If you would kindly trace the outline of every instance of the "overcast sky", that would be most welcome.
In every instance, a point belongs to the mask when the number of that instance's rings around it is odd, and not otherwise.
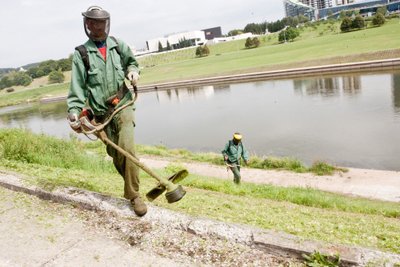
[[[0,44],[0,68],[11,67],[15,68],[27,64],[46,60],[66,58],[73,52],[75,47],[85,42],[87,38],[84,32],[81,12],[85,11],[90,5],[99,5],[111,13],[111,27],[110,34],[119,38],[138,49],[145,48],[145,41],[169,34],[221,26],[223,35],[233,29],[243,29],[246,24],[254,22],[273,21],[284,17],[283,0],[277,0],[181,0],[145,0],[141,1],[133,0],[63,0],[1,0],[0,11],[0,35],[2,40]]]

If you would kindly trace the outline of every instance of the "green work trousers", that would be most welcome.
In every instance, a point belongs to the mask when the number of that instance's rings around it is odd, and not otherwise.
[[[105,129],[106,134],[109,139],[123,149],[135,157],[134,130],[135,125],[134,120],[134,110],[130,106],[117,113]],[[113,158],[113,162],[115,167],[124,180],[124,197],[127,199],[133,199],[139,196],[139,167],[137,166],[108,144],[107,146],[107,154]]]
[[[235,164],[234,163],[232,167],[229,167],[233,173],[234,177],[234,183],[236,184],[240,184],[241,177],[240,170],[240,166]]]

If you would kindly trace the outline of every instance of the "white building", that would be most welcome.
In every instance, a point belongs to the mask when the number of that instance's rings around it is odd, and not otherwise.
[[[167,48],[168,43],[174,49],[175,49],[179,48],[179,44],[181,40],[186,40],[190,41],[193,46],[202,45],[206,43],[206,40],[204,31],[191,31],[189,32],[185,32],[174,34],[169,35],[165,37],[152,39],[146,41],[148,51],[151,52],[157,52],[159,49],[159,44],[160,42],[163,48]]]
[[[251,33],[243,33],[238,35],[226,37],[214,38],[213,40],[209,40],[208,39],[207,44],[214,44],[219,43],[232,41],[236,40],[247,39],[248,37],[252,37],[256,36]]]

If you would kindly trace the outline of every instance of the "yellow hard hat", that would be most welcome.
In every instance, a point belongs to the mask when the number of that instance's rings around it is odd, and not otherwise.
[[[237,140],[241,140],[242,139],[242,135],[239,133],[234,133],[233,138]]]

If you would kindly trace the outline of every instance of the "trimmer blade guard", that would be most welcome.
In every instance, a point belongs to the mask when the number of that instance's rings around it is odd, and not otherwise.
[[[159,184],[148,192],[146,195],[146,197],[150,202],[154,200],[158,197],[165,192],[166,189],[165,186]],[[186,170],[181,170],[174,174],[168,178],[169,181],[175,184],[181,181],[188,176],[188,171]],[[172,195],[172,199],[176,199],[176,198],[183,193],[181,193],[176,192],[179,195],[173,196]],[[179,199],[183,197],[184,193],[183,194],[178,200],[172,201],[175,202],[179,200]],[[178,190],[176,189],[171,192]],[[185,192],[183,189],[181,191]],[[167,201],[170,203],[173,203],[171,202]]]

